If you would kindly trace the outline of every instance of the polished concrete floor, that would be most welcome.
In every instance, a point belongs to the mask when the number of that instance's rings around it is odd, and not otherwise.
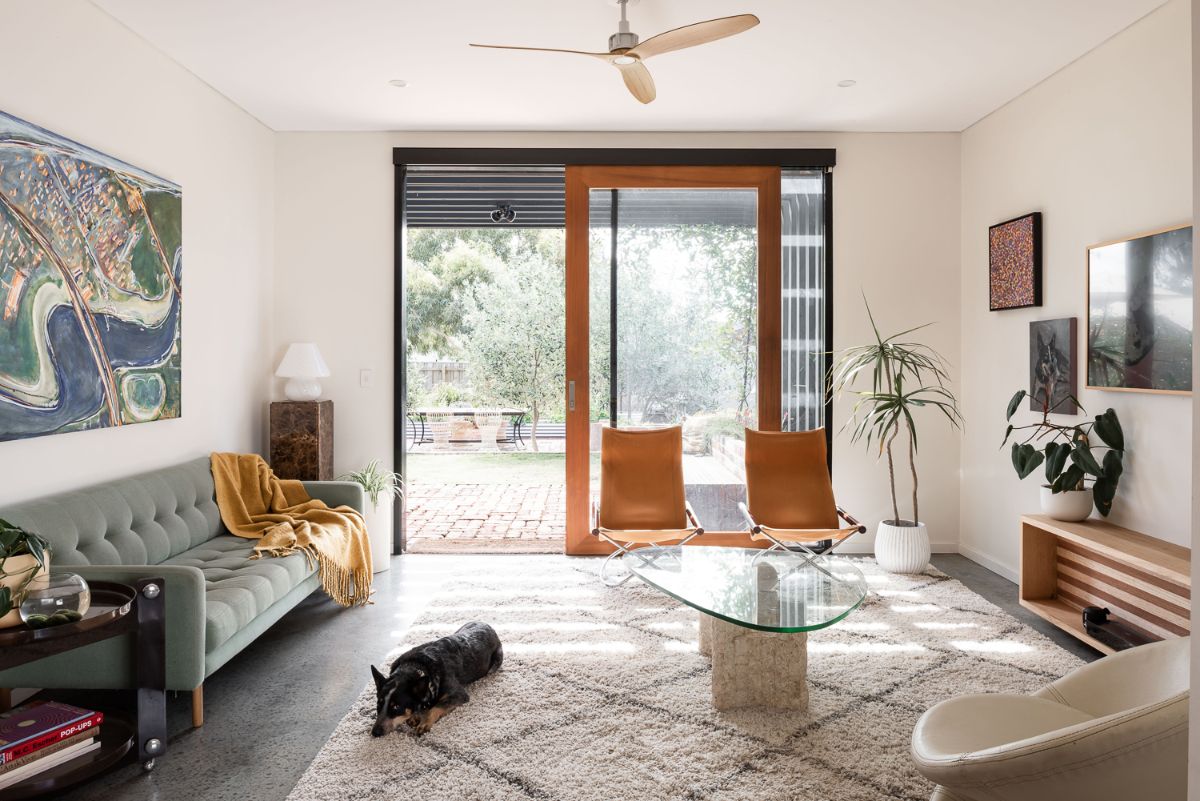
[[[1017,586],[1012,582],[963,556],[956,554],[937,554],[932,557],[932,564],[987,600],[1003,609],[1010,615],[1043,634],[1080,658],[1090,661],[1102,657],[1101,653],[1071,636],[1020,606],[1018,601]]]
[[[317,592],[209,679],[205,686],[207,721],[201,729],[191,729],[188,694],[169,698],[170,749],[151,773],[127,766],[58,798],[67,801],[282,801],[370,679],[368,665],[393,647],[403,630],[420,614],[450,570],[464,560],[502,560],[512,557],[409,555],[393,558],[393,570],[377,575],[374,605],[343,611]],[[935,555],[933,564],[992,602],[1086,659],[1099,655],[1017,605],[1016,585],[959,555]],[[397,796],[412,796],[403,788],[397,788]]]
[[[368,665],[388,652],[438,587],[438,561],[456,557],[394,556],[392,570],[375,575],[374,604],[356,609],[341,609],[320,593],[315,593],[205,682],[206,723],[199,729],[190,728],[190,693],[181,693],[168,697],[169,749],[149,774],[132,765],[93,781],[61,797],[62,801],[267,801],[283,800],[371,677]]]

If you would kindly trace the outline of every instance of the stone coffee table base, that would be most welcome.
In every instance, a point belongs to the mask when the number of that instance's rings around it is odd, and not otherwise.
[[[712,659],[712,698],[714,707],[719,710],[753,707],[804,710],[808,707],[807,666],[807,634],[765,632],[730,623],[700,612],[699,617],[699,651]]]

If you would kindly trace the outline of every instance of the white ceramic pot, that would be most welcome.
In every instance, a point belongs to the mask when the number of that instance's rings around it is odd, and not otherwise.
[[[1093,492],[1091,488],[1080,490],[1071,490],[1059,493],[1053,493],[1050,487],[1043,485],[1041,489],[1041,508],[1046,515],[1052,518],[1063,521],[1082,521],[1089,517],[1094,504]]]
[[[926,526],[923,522],[916,525],[899,526],[887,521],[880,521],[875,540],[875,555],[877,563],[887,572],[910,574],[922,572],[928,565],[931,553],[931,546]]]
[[[36,560],[32,555],[24,554],[10,557],[5,560],[3,569],[6,576],[0,578],[0,586],[5,586],[15,590],[30,577],[29,573],[36,565]],[[0,629],[21,625],[22,621],[19,611],[19,605],[14,597],[14,605],[12,611],[0,618]],[[48,572],[50,556],[47,552],[43,567],[36,573],[40,576],[45,576]]]
[[[391,566],[392,546],[392,537],[393,497],[381,495],[377,504],[372,505],[369,497],[367,497],[364,518],[366,523],[371,549],[373,572],[378,573],[389,570]]]

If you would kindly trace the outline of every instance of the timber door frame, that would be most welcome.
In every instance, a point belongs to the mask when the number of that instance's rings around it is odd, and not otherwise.
[[[780,431],[782,411],[781,344],[781,166],[625,166],[566,165],[566,367],[565,386],[567,415],[566,432],[566,554],[575,555],[610,553],[614,548],[590,535],[590,462],[589,439],[590,411],[590,353],[589,288],[590,192],[594,189],[755,189],[757,193],[758,428],[769,431]],[[698,537],[696,544],[757,546],[745,532],[715,532]],[[570,404],[573,381],[574,409]]]

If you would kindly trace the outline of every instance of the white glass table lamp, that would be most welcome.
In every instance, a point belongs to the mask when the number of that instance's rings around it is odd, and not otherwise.
[[[292,343],[275,372],[275,376],[289,379],[285,385],[285,396],[291,401],[311,401],[319,398],[322,390],[319,378],[327,377],[331,374],[316,345],[312,343]]]

